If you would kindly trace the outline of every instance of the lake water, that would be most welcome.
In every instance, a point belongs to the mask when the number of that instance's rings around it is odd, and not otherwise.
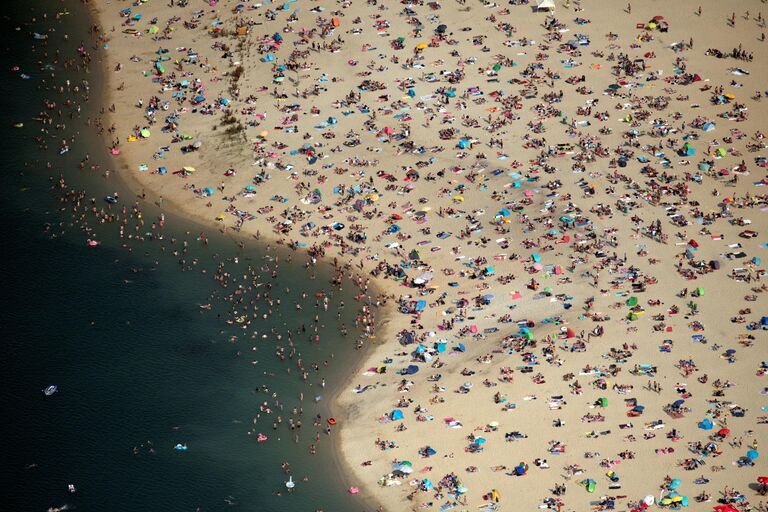
[[[331,297],[328,314],[321,313],[320,345],[311,344],[307,335],[293,337],[306,365],[316,361],[322,369],[302,382],[293,359],[282,364],[273,352],[283,342],[259,334],[312,325],[316,312],[314,292],[329,285],[330,270],[316,269],[317,279],[310,282],[301,262],[281,263],[278,278],[272,281],[282,301],[269,318],[243,330],[216,317],[227,308],[215,298],[211,312],[198,306],[226,292],[212,279],[215,253],[235,276],[249,265],[262,266],[265,249],[252,244],[241,250],[231,239],[212,235],[206,248],[184,233],[201,231],[166,213],[165,240],[130,244],[132,251],[122,247],[114,225],[96,228],[100,247],[86,247],[86,236],[61,206],[48,178],[62,172],[68,184],[98,198],[117,189],[126,198],[130,193],[96,172],[78,170],[77,162],[86,153],[108,167],[110,159],[83,121],[96,108],[95,99],[67,129],[82,133],[70,152],[59,157],[54,139],[48,152],[41,152],[33,139],[41,126],[31,119],[41,110],[44,97],[61,103],[65,96],[38,88],[52,71],[39,69],[38,61],[49,62],[54,47],[70,57],[79,41],[87,41],[87,13],[80,2],[33,1],[8,3],[2,23],[3,37],[2,67],[4,88],[0,118],[4,140],[0,147],[2,204],[3,354],[4,383],[0,396],[6,424],[2,471],[5,490],[0,510],[45,510],[53,506],[84,510],[256,510],[359,511],[365,506],[345,492],[347,485],[334,461],[332,437],[322,433],[317,455],[309,456],[307,446],[314,441],[313,416],[327,413],[324,407],[359,356],[352,348],[355,338],[352,287]],[[293,406],[303,406],[303,423],[298,444],[285,423],[274,432],[271,418],[261,418],[256,426],[251,424],[262,401],[270,401],[274,391],[285,406],[282,416],[287,419]],[[200,260],[194,271],[180,272],[176,258],[159,250],[172,237],[191,240],[190,256]],[[41,47],[32,53],[32,31],[42,32],[54,26],[46,58]],[[294,493],[286,494],[280,464],[290,462],[297,485]],[[88,76],[94,95],[98,95],[98,72]],[[251,429],[266,433],[270,440],[258,444]],[[41,390],[55,383],[60,392],[46,397]],[[337,333],[342,322],[351,327],[347,339]],[[63,70],[56,66],[56,83],[64,82]],[[67,10],[71,13],[53,21],[54,12]],[[65,31],[71,35],[67,46],[58,36]],[[339,319],[335,313],[341,300],[346,304]],[[32,77],[23,81],[12,66]],[[188,451],[174,450],[176,443],[187,444]],[[297,313],[293,303],[302,302],[304,309]],[[271,392],[254,391],[267,383]],[[73,83],[84,75],[71,72]],[[67,491],[70,483],[77,487],[75,494]],[[41,20],[45,7],[50,19]],[[36,14],[38,23],[27,23]],[[314,404],[316,394],[325,398]]]

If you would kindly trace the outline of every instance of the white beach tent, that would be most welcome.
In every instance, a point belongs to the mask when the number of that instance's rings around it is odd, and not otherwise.
[[[556,7],[555,4],[554,0],[539,0],[537,4],[536,9],[538,11],[554,11]]]

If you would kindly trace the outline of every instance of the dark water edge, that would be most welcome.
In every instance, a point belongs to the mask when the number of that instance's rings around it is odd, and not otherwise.
[[[231,239],[211,234],[209,247],[196,246],[186,232],[199,233],[200,229],[167,213],[165,237],[188,238],[207,273],[179,271],[174,258],[160,252],[160,242],[131,243],[131,250],[122,247],[114,226],[94,226],[102,246],[86,248],[86,234],[63,212],[48,177],[62,173],[70,185],[98,198],[117,189],[123,197],[131,197],[123,185],[96,172],[79,170],[76,163],[87,153],[105,168],[111,164],[94,132],[82,124],[87,115],[94,115],[100,83],[98,69],[90,71],[92,100],[67,130],[80,133],[71,153],[57,156],[53,140],[49,150],[41,153],[33,139],[40,127],[33,120],[45,97],[60,102],[65,98],[37,86],[83,78],[82,73],[40,69],[38,62],[47,62],[40,47],[33,51],[31,32],[55,28],[46,51],[72,55],[80,40],[87,42],[88,12],[79,1],[33,0],[4,6],[2,62],[4,89],[0,119],[4,139],[0,149],[0,183],[6,199],[0,203],[2,239],[2,356],[4,381],[0,398],[5,419],[5,445],[1,475],[4,491],[0,510],[42,510],[66,504],[71,510],[294,510],[359,511],[363,503],[347,494],[329,441],[323,433],[317,456],[308,456],[307,447],[313,438],[312,417],[318,412],[324,415],[327,401],[347,376],[345,372],[360,356],[350,349],[355,333],[343,340],[337,333],[340,322],[350,325],[355,315],[351,285],[333,296],[328,310],[334,313],[340,299],[347,303],[341,318],[327,314],[319,346],[295,339],[306,363],[330,361],[329,369],[302,383],[294,371],[290,375],[274,356],[275,340],[246,337],[240,328],[228,326],[197,306],[219,289],[211,277],[214,254],[228,261],[234,275],[248,264],[261,265],[267,249],[253,246],[240,250]],[[298,316],[292,306],[301,293],[328,287],[329,269],[316,269],[317,281],[308,281],[300,262],[282,265],[275,289],[291,288],[280,296],[285,305],[257,328],[260,333],[311,324],[315,311],[311,299]],[[256,426],[271,439],[259,445],[248,432],[259,403],[271,397],[253,390],[264,383],[277,392],[287,408],[304,405],[304,426],[298,444],[284,425],[274,433],[271,419]],[[298,487],[292,495],[286,495],[280,461],[290,461]],[[51,384],[59,385],[58,393],[47,398],[41,390]],[[176,442],[189,444],[186,453],[172,450]],[[315,406],[310,399],[320,393],[326,399]],[[22,81],[13,66],[32,76]],[[320,376],[327,379],[327,388],[319,391]],[[68,483],[78,486],[76,494],[67,493]],[[70,42],[54,38],[66,30]],[[237,343],[229,342],[232,334],[241,336]],[[55,12],[70,11],[55,21]]]

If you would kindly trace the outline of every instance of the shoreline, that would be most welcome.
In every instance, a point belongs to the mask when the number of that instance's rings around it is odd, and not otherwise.
[[[259,239],[249,238],[246,233],[223,229],[217,223],[197,214],[187,211],[179,204],[166,200],[162,206],[158,206],[156,199],[162,197],[140,180],[130,169],[127,153],[122,152],[118,155],[110,155],[108,149],[110,142],[106,134],[100,138],[104,145],[104,158],[115,163],[115,175],[125,187],[140,197],[145,190],[148,196],[142,200],[161,213],[167,210],[178,216],[186,216],[187,220],[203,228],[214,229],[237,244],[242,243],[256,243],[266,247],[274,244],[272,249],[283,255],[292,255],[298,252],[307,253],[302,249],[292,249],[285,245],[285,240],[277,236],[269,229],[264,230]],[[340,479],[352,486],[367,490],[357,500],[371,507],[371,511],[381,506],[374,485],[361,480],[352,460],[344,456],[343,439],[345,431],[348,435],[352,428],[346,421],[342,421],[339,427],[339,434],[331,443],[332,454]],[[374,355],[380,351],[382,344],[380,340],[373,346],[364,347],[364,353],[357,356],[360,364],[349,373],[323,409],[336,416],[346,419],[348,414],[343,396],[347,392],[358,371],[374,360]],[[114,103],[114,78],[110,72],[109,49],[100,48],[98,52],[101,62],[104,84],[101,91],[105,105]],[[107,26],[106,17],[102,7],[92,3],[87,3],[91,17],[102,26]],[[376,318],[377,324],[388,324],[395,316],[391,306],[386,306],[389,311],[383,312],[377,309]],[[371,298],[385,293],[377,287],[381,283],[375,282],[368,293]],[[117,114],[107,111],[108,117],[111,123]],[[331,267],[330,255],[322,263]],[[340,410],[341,414],[336,414],[332,412]],[[377,337],[381,335],[377,327]]]
[[[333,440],[334,448],[333,456],[343,480],[349,484],[364,489],[361,498],[368,504],[375,503],[382,506],[386,503],[389,510],[403,510],[396,507],[417,506],[419,500],[413,504],[406,502],[402,499],[394,500],[393,495],[387,488],[378,486],[372,479],[370,470],[360,469],[359,462],[354,458],[361,456],[361,450],[366,450],[362,441],[363,437],[369,441],[374,437],[374,433],[383,432],[383,428],[377,425],[370,426],[370,422],[374,419],[374,414],[378,415],[392,408],[392,404],[381,405],[368,395],[346,395],[355,381],[365,382],[359,374],[366,368],[378,366],[384,357],[398,349],[395,342],[396,334],[404,329],[409,330],[413,328],[414,323],[427,325],[426,329],[437,333],[434,339],[444,335],[436,328],[438,321],[447,315],[437,311],[441,308],[437,304],[434,311],[425,311],[424,317],[417,316],[415,321],[411,315],[399,315],[391,302],[386,305],[386,312],[379,317],[381,310],[377,309],[377,324],[385,324],[383,331],[377,326],[376,333],[377,338],[372,347],[366,349],[367,353],[362,355],[360,367],[352,370],[329,402],[330,411],[344,411],[337,416],[343,418],[338,438]],[[177,192],[173,193],[171,188],[176,182],[171,183],[168,176],[163,183],[151,176],[138,174],[132,169],[132,165],[147,158],[148,153],[145,147],[142,155],[138,149],[132,152],[128,144],[121,144],[121,154],[115,157],[110,157],[119,169],[116,173],[125,185],[135,192],[146,189],[149,201],[155,203],[154,198],[163,197],[163,203],[159,211],[167,209],[207,229],[216,229],[234,240],[250,241],[249,233],[252,237],[255,230],[261,231],[261,243],[273,244],[286,250],[290,248],[286,243],[286,238],[293,239],[294,237],[282,237],[274,233],[270,222],[265,220],[263,215],[246,224],[241,232],[236,232],[231,228],[222,229],[222,224],[212,219],[214,210],[202,208],[203,202],[207,200],[199,197],[191,199],[186,195]],[[528,291],[524,282],[518,281],[511,290],[505,287],[505,291],[521,293],[527,299],[532,299],[529,304],[520,304],[513,314],[518,318],[528,318],[537,324],[545,317],[562,315],[559,303],[551,299],[547,305],[546,300],[542,300],[536,305],[533,301],[543,299]],[[372,251],[370,245],[362,252],[353,256],[342,256],[345,263],[351,264],[356,274],[367,278],[369,271],[381,260],[371,259],[374,253],[378,256],[382,253],[385,257],[393,254],[394,250],[385,251],[384,243],[379,243]],[[376,296],[381,294],[394,297],[407,293],[417,293],[417,288],[405,287],[400,283],[390,279],[372,279],[369,296]],[[112,42],[108,51],[99,50],[104,62],[105,86],[105,103],[110,103],[116,95],[113,90],[116,81],[110,70],[110,61],[114,64],[126,57],[127,53],[123,52],[122,58],[113,57],[112,48]],[[481,334],[483,327],[490,328],[495,325],[495,320],[505,314],[509,314],[508,305],[503,303],[499,305],[495,303],[490,307],[477,314],[482,320],[470,320],[479,325]],[[489,348],[485,350],[478,346],[472,346],[470,350],[471,358],[462,351],[451,351],[454,361],[460,361],[467,365],[473,364],[472,359],[483,357],[489,354],[494,357]],[[676,253],[679,249],[673,246],[665,245],[653,245],[654,254],[671,266],[671,262],[676,258]],[[454,262],[454,258],[443,253],[434,257],[430,256],[423,258],[429,262],[428,268],[436,271],[440,266],[444,266]],[[524,390],[530,393],[537,392],[542,396],[549,394],[554,395],[560,391],[551,383],[539,388],[531,384]],[[272,180],[276,193],[291,197],[290,206],[294,204],[293,198],[297,195],[291,190],[291,183],[277,184],[277,180]],[[206,139],[201,154],[205,152],[206,148],[217,135],[206,132],[204,127],[196,127],[191,131],[198,133],[201,140]],[[471,403],[465,400],[457,410],[453,415],[465,414],[470,418],[478,420],[475,424],[482,426],[480,415],[475,415],[465,409],[471,407]],[[533,460],[534,456],[541,453],[541,445],[538,452],[528,449],[520,450],[521,454],[511,456],[525,460]],[[104,27],[111,25],[104,10],[100,12],[95,6],[91,6],[95,16]],[[376,470],[380,472],[390,463],[386,453],[382,454],[376,453],[377,462]],[[450,277],[436,276],[435,281],[436,285],[440,291],[449,290],[448,285]],[[478,339],[477,344],[490,344],[497,341],[502,337],[491,332],[488,336]],[[615,338],[629,337],[631,331],[621,332],[626,326],[621,324],[618,328],[613,327],[611,333]],[[528,271],[525,261],[521,258],[509,264],[519,273],[523,270]],[[110,118],[116,120],[121,128],[123,134],[128,131],[127,115],[122,122],[115,117],[123,114],[110,114]],[[370,229],[371,235],[384,224],[383,220],[372,219]],[[508,235],[511,240],[519,241],[526,236],[525,232],[518,230]],[[339,253],[338,247],[331,245],[328,249],[330,253],[324,257],[327,262]],[[550,418],[544,413],[536,412],[533,421],[544,422],[549,422]],[[580,286],[577,291],[587,290],[587,294],[592,293],[587,283],[588,279],[584,278],[581,282],[576,283]],[[700,302],[710,311],[714,304],[709,296],[705,296]],[[754,409],[760,399],[753,397],[749,398],[744,396],[740,402],[751,403]],[[652,351],[646,347],[640,349],[640,353],[647,358],[655,357]],[[661,295],[665,301],[675,300],[670,290],[665,290]],[[610,293],[603,293],[602,307],[609,307]],[[577,289],[575,285],[570,287],[566,283],[563,287],[565,294],[577,294],[572,291]],[[423,444],[417,437],[414,441],[412,437],[408,445],[410,449]],[[568,425],[579,421],[577,416],[568,412]],[[577,361],[588,365],[593,361],[577,356],[570,356]],[[419,430],[419,435],[428,436],[426,429],[419,426],[412,426],[413,430]],[[600,217],[599,225],[617,226],[621,221],[615,221],[603,224],[604,219]],[[212,174],[207,178],[212,187],[219,178],[220,172],[216,177]],[[665,471],[670,472],[678,471],[669,462],[663,466]],[[476,484],[480,486],[484,483],[481,479],[468,475],[467,477]],[[420,394],[416,402],[428,400],[430,392]],[[702,60],[702,69],[716,66],[710,61]],[[517,395],[518,400],[525,399],[516,387],[515,391],[509,390],[510,394]],[[272,167],[272,171],[282,180],[284,171]],[[675,332],[682,331],[684,325],[682,321],[675,323]],[[633,263],[644,266],[650,273],[650,268],[641,262],[640,258],[633,258]],[[124,99],[118,109],[130,109],[130,104]],[[385,378],[390,385],[394,385],[396,382],[391,373]],[[580,203],[588,202],[589,206],[594,206],[595,201],[581,197]],[[402,357],[396,359],[396,364],[407,365],[406,358]],[[398,452],[402,459],[416,457],[414,453],[402,454]],[[735,301],[736,295],[734,290],[729,289],[728,297]],[[468,251],[476,250],[479,254],[481,250],[466,243]],[[461,375],[451,381],[459,385],[461,380],[465,380]],[[716,286],[720,283],[708,277],[710,286]],[[482,254],[493,255],[493,248],[486,250],[482,250]],[[380,388],[376,393],[380,400],[384,399],[383,393]],[[718,334],[727,335],[725,330],[717,326]],[[458,337],[449,341],[452,345],[464,338]],[[300,252],[305,255],[307,251],[302,248],[295,248],[296,253]],[[472,206],[480,207],[486,204],[481,202],[473,202]],[[359,411],[356,416],[349,412],[353,407]],[[259,198],[263,200],[265,191],[259,190]],[[488,379],[492,375],[488,372],[480,373]],[[570,436],[570,441],[575,444],[577,437]],[[454,435],[452,442],[462,442]],[[627,241],[631,244],[632,240],[628,236],[622,241]],[[483,288],[477,287],[476,293],[482,293]],[[363,268],[357,265],[358,258],[363,264]],[[588,13],[594,17],[599,15],[593,11]],[[488,491],[488,489],[476,489],[472,491]],[[537,481],[539,486],[543,481],[540,477]],[[105,141],[108,147],[110,142],[106,136]],[[463,422],[469,427],[470,419]],[[450,160],[462,164],[457,158]],[[226,217],[224,223],[230,221],[231,217]],[[673,279],[676,277],[672,274],[666,278]],[[575,280],[577,272],[571,272]],[[576,319],[572,317],[571,321],[576,325]],[[487,409],[483,417],[489,417]],[[242,158],[238,157],[239,163],[243,164]],[[431,301],[434,297],[423,297]],[[373,452],[374,448],[369,446],[368,450]],[[513,300],[505,297],[504,302]],[[523,275],[523,280],[531,277]],[[519,420],[511,420],[516,425]],[[506,490],[506,495],[510,495],[510,490]],[[425,338],[424,342],[430,341],[430,338]],[[493,411],[494,420],[497,413]],[[484,457],[483,460],[487,460],[491,457]],[[475,493],[475,504],[478,493]],[[501,288],[494,284],[493,288]],[[584,429],[590,428],[585,424]],[[760,173],[755,171],[756,177]],[[502,262],[498,266],[505,266]],[[645,10],[652,9],[646,6]],[[457,200],[453,204],[459,204]],[[466,293],[472,293],[471,289]],[[394,399],[392,395],[387,397]],[[735,239],[729,238],[730,242]],[[584,329],[583,323],[580,328]],[[445,435],[441,433],[438,437]],[[214,195],[213,199],[218,200]],[[493,292],[489,287],[488,291]],[[733,236],[735,232],[731,230]],[[560,333],[555,332],[555,336]],[[430,303],[429,308],[433,307]]]

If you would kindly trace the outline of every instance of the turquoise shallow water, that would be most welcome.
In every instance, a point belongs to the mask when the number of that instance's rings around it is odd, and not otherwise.
[[[294,338],[306,366],[316,360],[322,369],[305,383],[297,376],[294,360],[281,363],[274,354],[278,341],[246,338],[242,330],[215,317],[224,309],[215,299],[212,312],[199,309],[219,287],[200,267],[213,271],[212,255],[231,260],[226,268],[237,275],[248,264],[261,265],[265,249],[254,246],[241,249],[228,238],[212,236],[208,248],[193,242],[190,257],[201,258],[196,272],[180,272],[175,257],[160,252],[161,242],[134,243],[132,252],[120,247],[114,226],[96,228],[102,246],[88,249],[85,236],[59,208],[57,192],[51,190],[48,176],[62,171],[68,183],[97,197],[118,189],[125,198],[128,192],[97,174],[78,170],[77,162],[87,151],[95,161],[109,162],[82,121],[71,121],[68,130],[82,131],[70,154],[40,153],[33,139],[39,127],[32,119],[52,92],[38,89],[51,70],[41,72],[35,62],[46,61],[41,49],[31,52],[32,32],[55,26],[58,34],[68,30],[71,44],[56,43],[62,54],[72,54],[78,41],[87,41],[87,14],[80,3],[34,1],[7,5],[2,30],[17,37],[3,40],[2,69],[6,86],[0,118],[5,140],[0,148],[2,200],[2,340],[3,385],[0,397],[6,425],[2,470],[4,492],[0,510],[41,510],[64,505],[77,510],[295,510],[358,511],[366,507],[344,491],[347,485],[334,462],[331,439],[322,433],[317,456],[309,456],[307,447],[313,440],[312,420],[346,376],[344,369],[355,362],[352,287],[331,298],[319,346],[308,343],[306,335]],[[284,303],[269,319],[253,326],[261,333],[312,324],[315,312],[313,292],[328,285],[329,271],[317,268],[317,281],[309,281],[301,263],[282,264],[273,289],[292,289],[279,295]],[[271,420],[261,420],[256,428],[270,436],[267,443],[257,443],[248,430],[261,402],[271,397],[254,389],[265,384],[285,403],[284,419],[305,393],[303,427],[298,444],[285,424],[273,432]],[[59,20],[22,25],[44,6],[50,13],[67,9],[72,13]],[[169,213],[164,237],[185,238],[184,231],[191,228]],[[285,493],[281,461],[290,462],[298,486],[290,496]],[[60,392],[46,398],[41,390],[54,383]],[[348,339],[337,334],[341,322],[351,326]],[[17,65],[32,77],[24,81],[10,68]],[[340,318],[335,315],[340,299],[347,303]],[[175,443],[187,443],[187,452],[174,451]],[[88,77],[96,94],[98,74]],[[298,315],[292,304],[301,301],[305,308]],[[326,398],[317,405],[310,399],[319,393]],[[322,376],[328,381],[325,391],[318,388]],[[72,495],[66,489],[70,482],[79,489]],[[26,123],[22,130],[11,127],[18,122]],[[62,81],[62,69],[56,68],[57,80]]]

